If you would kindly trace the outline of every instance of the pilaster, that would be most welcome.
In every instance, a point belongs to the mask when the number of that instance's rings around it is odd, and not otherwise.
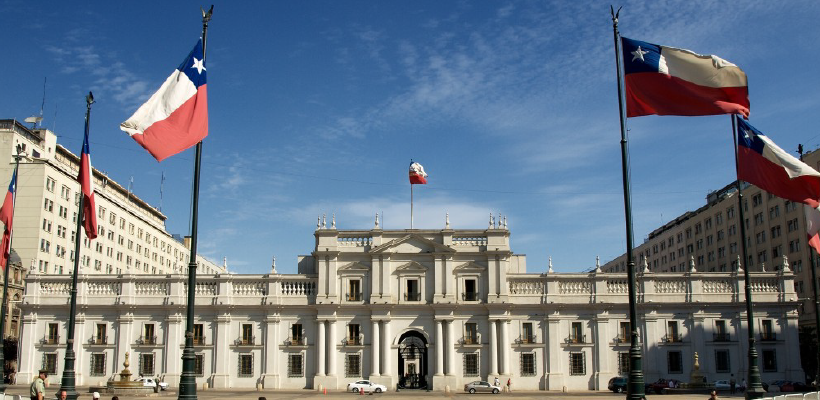
[[[226,388],[230,387],[230,376],[229,367],[231,364],[229,359],[230,349],[230,328],[231,316],[227,313],[217,316],[215,320],[216,324],[216,333],[213,340],[213,345],[215,361],[215,372],[211,378],[211,383],[214,388]]]
[[[279,324],[280,320],[278,316],[268,316],[265,320],[265,341],[262,355],[264,362],[264,367],[262,379],[262,384],[264,388],[274,389],[279,387],[279,372],[278,370],[279,360],[277,359],[280,355],[279,348]]]

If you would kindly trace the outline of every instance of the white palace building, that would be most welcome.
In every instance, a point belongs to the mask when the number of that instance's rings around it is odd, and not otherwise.
[[[320,224],[315,231],[315,246],[310,256],[299,256],[297,274],[236,275],[199,275],[196,286],[196,316],[194,334],[198,386],[279,389],[344,389],[349,382],[366,378],[389,387],[457,389],[474,380],[511,379],[514,390],[605,390],[610,377],[626,374],[629,333],[626,273],[601,272],[558,274],[551,271],[527,273],[525,256],[512,253],[506,223],[470,230],[396,230],[381,230],[377,223],[372,230],[340,230]],[[734,378],[739,381],[747,374],[747,332],[742,271],[674,273],[646,272],[638,273],[640,334],[647,382],[663,377],[688,381],[696,352],[702,371],[709,381]],[[79,277],[77,344],[77,385],[97,385],[115,377],[129,353],[133,374],[158,377],[178,386],[184,342],[187,279],[185,275],[90,274]],[[798,343],[798,306],[791,270],[751,273],[754,296],[754,321],[763,380],[803,380]],[[28,274],[22,312],[19,382],[29,382],[40,368],[49,369],[57,381],[62,374],[70,281],[69,275],[42,274],[35,270]]]

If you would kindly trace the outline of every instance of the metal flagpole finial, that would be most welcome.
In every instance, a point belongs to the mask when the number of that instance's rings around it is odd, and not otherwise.
[[[90,90],[88,94],[86,97],[87,106],[91,107],[90,106],[95,102],[93,95],[93,94]]]
[[[214,6],[212,4],[210,8],[207,12],[202,7],[201,9],[203,21],[203,23],[208,23],[211,19],[213,11]]]

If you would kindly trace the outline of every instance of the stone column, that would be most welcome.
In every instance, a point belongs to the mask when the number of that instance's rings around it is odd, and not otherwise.
[[[265,320],[265,331],[264,329],[265,338],[263,344],[263,353],[262,355],[264,360],[263,383],[264,388],[272,389],[278,387],[278,362],[277,358],[279,353],[278,350],[278,330],[279,322],[278,317],[268,316]]]
[[[450,321],[445,321],[446,325],[446,330],[447,342],[446,346],[447,348],[446,371],[446,375],[454,375],[455,371],[454,369],[455,347],[455,340],[453,328],[453,320],[448,320]]]
[[[163,340],[164,350],[165,381],[172,387],[178,387],[181,371],[181,345],[184,345],[185,334],[184,331],[184,319],[181,314],[176,313],[167,316],[165,320],[166,324]]]
[[[493,377],[498,375],[498,353],[497,330],[497,320],[489,320],[489,366],[490,370],[488,380],[489,380]]]
[[[215,361],[215,372],[212,378],[212,383],[214,388],[229,388],[230,364],[229,356],[230,352],[230,328],[231,316],[227,314],[216,316],[216,333],[211,340],[213,344]]]
[[[500,371],[502,375],[507,375],[510,373],[509,368],[509,353],[510,345],[508,341],[509,336],[508,333],[508,321],[502,320],[498,322],[500,322],[501,326],[501,340],[500,344],[501,348],[501,364]]]
[[[328,367],[328,375],[335,377],[336,375],[337,354],[336,347],[336,320],[329,320],[328,345],[327,357]]]
[[[443,342],[444,340],[442,332],[442,324],[443,322],[439,320],[435,320],[436,338],[436,365],[435,376],[442,376],[444,373],[443,353],[444,349]]]
[[[107,340],[109,344],[114,344],[116,351],[114,359],[114,370],[118,373],[118,366],[122,365],[125,358],[125,352],[131,351],[131,355],[132,365],[138,366],[133,370],[135,376],[139,376],[139,354],[135,351],[131,350],[133,345],[131,342],[134,318],[133,313],[126,313],[117,318],[117,327],[109,326],[111,330],[106,332],[107,338],[102,338]],[[87,338],[75,335],[75,342],[82,344]],[[96,328],[93,332],[93,335],[96,335]],[[81,346],[78,352],[83,351]]]
[[[547,318],[546,322],[547,328],[547,334],[545,338],[548,356],[548,362],[547,385],[547,390],[563,390],[565,374],[564,373],[566,361],[564,357],[566,354],[560,346],[560,344],[563,340],[563,334],[561,330],[561,325],[560,316],[556,315]]]
[[[382,336],[383,348],[382,357],[381,374],[384,376],[388,376],[392,375],[392,370],[391,372],[392,364],[391,356],[392,350],[392,345],[391,347],[392,340],[390,326],[390,320],[384,320],[382,330],[383,328]]]
[[[379,364],[380,360],[380,348],[379,321],[374,319],[372,322],[372,329],[371,350],[372,360],[370,377],[376,377],[380,376],[380,368]]]
[[[325,348],[327,344],[325,341],[325,321],[321,320],[317,320],[317,338],[315,342],[315,347],[317,351],[317,376],[325,376],[325,365],[326,363]]]

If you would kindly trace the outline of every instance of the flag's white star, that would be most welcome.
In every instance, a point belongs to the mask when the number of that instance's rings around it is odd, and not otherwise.
[[[197,69],[198,73],[201,74],[203,70],[207,70],[206,69],[203,64],[203,60],[199,60],[195,57],[193,57],[193,64],[191,68]]]
[[[639,59],[643,62],[645,62],[644,55],[648,53],[648,51],[646,51],[642,50],[640,46],[638,46],[637,50],[636,50],[630,53],[634,56],[632,60],[633,62],[637,59]]]
[[[744,138],[747,140],[751,140],[752,135],[753,135],[751,131],[747,129],[743,129],[744,134]]]

